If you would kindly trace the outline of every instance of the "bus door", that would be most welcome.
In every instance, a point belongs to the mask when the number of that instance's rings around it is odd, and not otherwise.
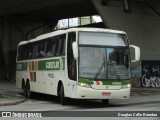
[[[68,76],[69,80],[68,82],[69,86],[68,84],[69,89],[68,89],[70,93],[69,93],[71,97],[71,98],[75,98],[77,89],[77,62],[74,58],[73,53],[72,44],[76,39],[76,33],[74,32],[70,32],[72,33],[68,33],[68,37],[67,52],[67,60]]]

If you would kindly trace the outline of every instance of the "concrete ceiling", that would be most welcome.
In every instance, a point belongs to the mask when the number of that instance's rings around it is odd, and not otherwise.
[[[59,19],[63,18],[81,16],[88,15],[92,15],[97,14],[97,13],[92,4],[90,0],[0,0],[0,15],[33,15],[46,17],[50,19]]]

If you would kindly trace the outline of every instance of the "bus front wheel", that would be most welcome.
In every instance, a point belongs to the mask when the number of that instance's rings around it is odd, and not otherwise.
[[[60,101],[62,105],[66,105],[67,101],[67,99],[64,94],[64,89],[63,85],[61,85],[59,91],[59,95]]]

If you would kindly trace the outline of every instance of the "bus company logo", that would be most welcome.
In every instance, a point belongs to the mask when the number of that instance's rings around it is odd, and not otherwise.
[[[112,82],[112,85],[122,85],[122,83],[120,82]]]
[[[59,68],[59,61],[55,61],[57,62],[46,62],[46,68],[49,69],[54,69]]]

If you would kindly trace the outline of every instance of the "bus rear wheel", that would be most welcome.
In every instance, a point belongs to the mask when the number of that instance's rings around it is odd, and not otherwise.
[[[108,104],[109,103],[109,99],[103,99],[102,102],[102,104]]]
[[[63,85],[61,85],[59,91],[59,95],[60,101],[62,105],[66,105],[67,103],[67,99],[64,94],[64,89]]]

